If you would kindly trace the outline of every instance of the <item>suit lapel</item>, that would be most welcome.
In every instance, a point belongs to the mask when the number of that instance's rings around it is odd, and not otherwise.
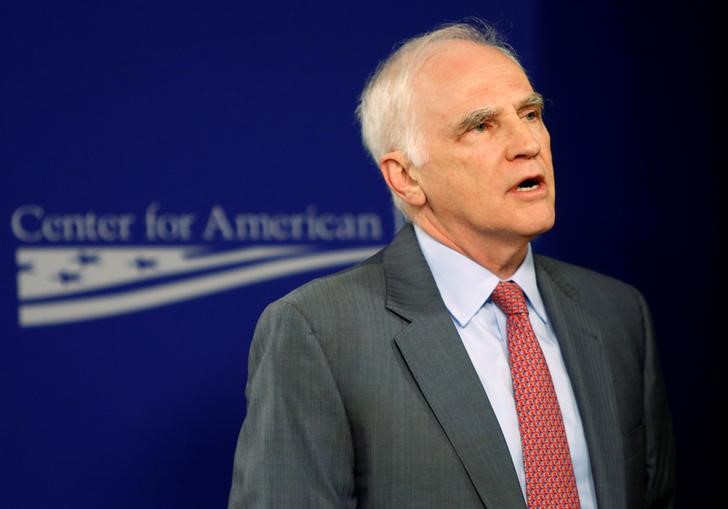
[[[553,269],[547,269],[542,261],[536,256],[536,267],[539,289],[557,337],[579,408],[589,452],[598,503],[599,507],[619,508],[624,507],[625,494],[622,449],[622,437],[617,413],[616,398],[613,388],[612,373],[602,342],[600,327],[591,315],[579,304],[576,290]]]
[[[387,308],[411,322],[394,339],[420,390],[460,459],[479,495],[487,507],[500,508],[526,508],[512,461],[495,415],[450,316],[441,299],[435,283],[418,245],[412,227],[408,226],[403,229],[384,254],[385,275],[387,283]]]

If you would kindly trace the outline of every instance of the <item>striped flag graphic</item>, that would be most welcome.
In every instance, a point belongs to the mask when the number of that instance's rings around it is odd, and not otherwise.
[[[167,305],[293,274],[352,264],[369,257],[382,246],[375,246],[319,251],[312,245],[256,246],[229,251],[215,251],[204,245],[179,247],[160,247],[140,246],[106,247],[73,246],[59,247],[21,247],[16,250],[19,310],[18,317],[20,327],[36,327],[104,318]]]

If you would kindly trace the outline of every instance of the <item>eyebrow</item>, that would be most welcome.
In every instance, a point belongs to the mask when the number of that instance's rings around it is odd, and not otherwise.
[[[496,117],[501,112],[501,108],[487,107],[483,107],[470,112],[463,117],[456,125],[454,131],[457,135],[465,132],[471,128],[478,125],[489,121]]]
[[[536,106],[542,109],[544,108],[544,100],[542,95],[537,92],[534,92],[531,94],[519,104],[517,109],[520,110],[524,108],[529,107]]]
[[[454,131],[457,133],[462,133],[474,126],[491,120],[501,113],[502,109],[493,107],[483,107],[467,113],[460,121],[456,123]],[[519,102],[516,109],[519,111],[526,108],[535,106],[543,110],[544,105],[544,100],[542,95],[536,92],[534,92],[520,102]]]

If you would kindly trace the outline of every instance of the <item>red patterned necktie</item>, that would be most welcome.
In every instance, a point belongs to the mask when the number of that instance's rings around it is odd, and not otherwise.
[[[530,322],[525,297],[520,287],[513,281],[499,283],[491,295],[492,301],[507,315],[507,340],[513,385],[514,397],[520,430],[526,485],[527,506],[531,509],[579,509],[580,503],[564,423],[550,373],[543,354]]]

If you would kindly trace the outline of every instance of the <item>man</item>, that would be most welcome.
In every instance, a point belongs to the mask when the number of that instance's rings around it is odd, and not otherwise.
[[[359,110],[364,139],[399,207],[411,221],[383,251],[353,269],[309,283],[268,307],[261,317],[251,347],[247,389],[248,409],[236,452],[230,507],[495,508],[658,508],[673,506],[674,448],[670,421],[647,305],[634,288],[591,271],[532,254],[529,241],[553,226],[555,193],[549,134],[542,118],[543,102],[511,51],[486,27],[457,23],[407,41],[380,66],[364,90]]]

